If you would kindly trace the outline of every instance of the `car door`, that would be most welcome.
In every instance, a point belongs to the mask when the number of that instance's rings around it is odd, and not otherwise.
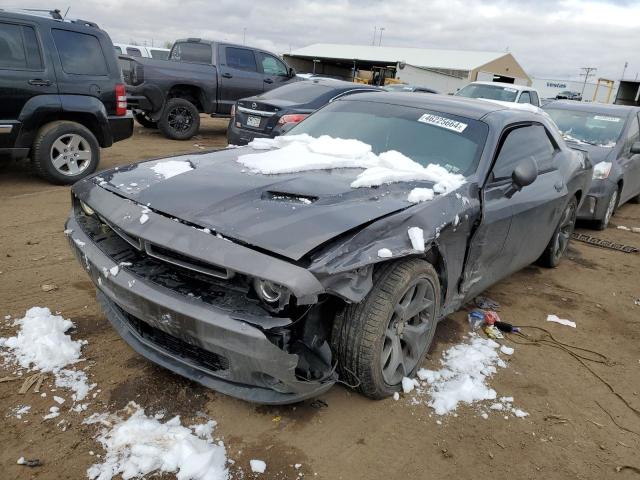
[[[230,113],[232,105],[239,99],[255,95],[261,93],[264,89],[263,74],[258,69],[255,53],[252,49],[226,45],[219,45],[219,105],[218,112],[225,114]]]
[[[263,83],[264,91],[279,87],[290,80],[289,69],[283,62],[274,56],[263,52],[255,52],[258,59],[258,66],[263,75]]]
[[[37,34],[36,25],[32,24],[3,20],[0,24],[0,148],[13,148],[21,127],[20,115],[26,103],[36,96],[57,93],[57,87],[55,75],[50,66],[47,66],[43,60],[41,44]]]
[[[109,51],[104,50],[98,36],[84,31],[75,31],[72,25],[65,24],[65,29],[51,28],[51,34],[57,53],[52,55],[54,62],[60,95],[92,96],[99,99],[105,106],[108,112],[115,110],[115,82],[110,75],[106,54],[112,57],[114,54],[109,45],[104,45]]]
[[[535,261],[542,253],[559,221],[561,212],[567,200],[568,191],[556,161],[561,153],[551,139],[544,126],[537,124],[518,124],[505,129],[493,168],[481,193],[483,200],[482,220],[471,241],[465,276],[469,298],[508,275]],[[508,198],[507,194],[512,188],[511,176],[516,166],[528,158],[533,158],[538,168],[538,175],[535,181]]]
[[[640,194],[640,154],[632,154],[630,151],[632,145],[636,142],[640,141],[640,128],[638,114],[633,114],[629,127],[626,132],[623,147],[618,162],[623,172],[623,188],[621,194],[620,202],[622,203],[639,194]]]

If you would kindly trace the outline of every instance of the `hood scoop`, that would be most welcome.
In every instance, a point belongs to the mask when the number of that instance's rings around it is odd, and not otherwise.
[[[277,202],[281,202],[291,204],[308,205],[313,203],[318,200],[318,197],[301,194],[273,191],[268,191],[262,194],[262,200],[265,200]]]

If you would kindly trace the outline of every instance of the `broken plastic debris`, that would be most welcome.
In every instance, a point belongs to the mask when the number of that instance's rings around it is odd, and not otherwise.
[[[562,319],[557,316],[553,314],[551,314],[547,316],[547,321],[557,323],[574,328],[576,328],[576,323],[570,320],[566,319]]]

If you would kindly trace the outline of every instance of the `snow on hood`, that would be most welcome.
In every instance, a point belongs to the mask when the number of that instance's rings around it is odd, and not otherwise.
[[[277,174],[341,168],[360,168],[364,169],[351,184],[351,188],[369,187],[398,182],[419,181],[434,182],[434,191],[438,193],[446,193],[460,187],[464,182],[464,176],[450,172],[440,165],[430,164],[424,167],[398,151],[391,150],[377,155],[372,152],[371,146],[358,140],[334,138],[326,135],[316,138],[304,134],[278,137],[271,139],[256,139],[248,145],[255,150],[265,150],[264,152],[241,155],[237,161],[254,173],[269,174]]]

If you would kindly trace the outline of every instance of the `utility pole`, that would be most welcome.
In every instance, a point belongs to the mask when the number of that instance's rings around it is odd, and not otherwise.
[[[585,73],[581,73],[580,76],[585,76],[584,80],[581,96],[583,96],[587,81],[591,76],[595,75],[596,67],[581,67],[581,70]]]
[[[619,79],[621,80],[625,79],[624,78],[625,73],[628,66],[628,62],[626,60],[625,62],[621,78]]]
[[[374,25],[374,30],[373,37],[372,46],[375,46],[376,36],[377,28],[378,27]]]
[[[382,34],[385,29],[384,27],[380,27],[379,44],[379,46],[381,46],[382,36]]]

